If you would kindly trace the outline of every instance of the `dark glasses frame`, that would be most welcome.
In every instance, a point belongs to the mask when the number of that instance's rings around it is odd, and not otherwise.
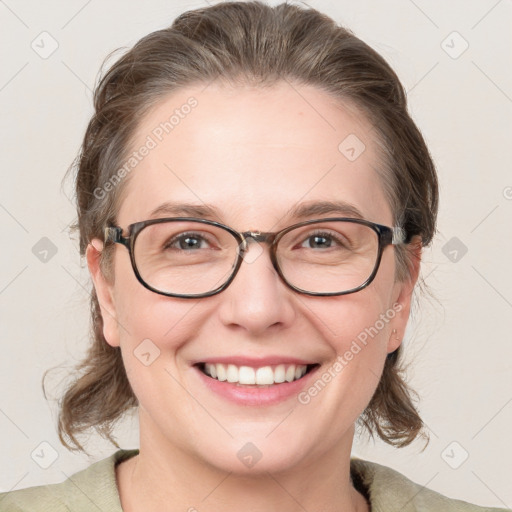
[[[353,293],[361,290],[368,286],[374,279],[380,266],[383,250],[389,245],[399,245],[408,243],[406,231],[400,227],[390,227],[362,219],[341,217],[313,219],[294,224],[276,232],[267,232],[253,231],[239,232],[228,226],[216,221],[191,217],[174,217],[170,218],[160,218],[142,221],[131,224],[127,227],[128,235],[123,237],[123,228],[116,226],[108,226],[104,228],[104,243],[119,243],[128,249],[133,270],[138,281],[146,288],[155,293],[166,296],[181,298],[202,298],[212,296],[219,293],[228,287],[238,272],[248,247],[249,239],[262,243],[270,244],[270,258],[274,268],[286,286],[298,293],[313,296],[338,296]],[[137,237],[146,226],[177,221],[192,221],[218,227],[230,233],[238,242],[237,260],[231,275],[226,282],[214,290],[201,294],[180,294],[165,292],[154,288],[143,280],[139,272],[135,259],[134,248]],[[293,229],[311,224],[329,221],[341,221],[360,224],[370,227],[377,234],[378,240],[378,251],[375,266],[369,277],[359,287],[340,292],[311,292],[298,288],[287,281],[280,268],[276,256],[277,244],[284,235]]]

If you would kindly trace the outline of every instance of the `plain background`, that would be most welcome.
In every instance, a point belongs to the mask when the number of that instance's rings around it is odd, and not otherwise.
[[[417,482],[449,496],[483,505],[512,507],[512,332],[512,236],[512,145],[511,0],[468,0],[310,1],[309,5],[325,12],[380,52],[398,73],[407,90],[413,116],[425,136],[438,167],[441,192],[439,232],[431,249],[426,251],[422,274],[435,298],[421,297],[405,341],[410,367],[409,380],[421,397],[420,412],[430,430],[430,443],[424,451],[421,441],[401,450],[361,438],[354,447],[355,455],[391,466]],[[208,5],[202,1],[30,1],[0,0],[2,64],[0,69],[1,141],[0,221],[2,242],[0,280],[1,335],[0,404],[0,491],[65,480],[73,473],[111,454],[116,448],[92,435],[87,447],[93,457],[68,452],[59,442],[56,432],[57,404],[42,397],[41,380],[44,370],[59,365],[65,367],[47,380],[56,393],[68,368],[82,357],[88,342],[88,275],[68,228],[75,218],[70,181],[61,190],[61,180],[77,151],[92,109],[91,94],[103,57],[118,47],[129,47],[148,32],[167,26],[182,11]],[[115,433],[122,448],[139,447],[135,416],[121,423]],[[43,54],[59,44],[50,56]]]

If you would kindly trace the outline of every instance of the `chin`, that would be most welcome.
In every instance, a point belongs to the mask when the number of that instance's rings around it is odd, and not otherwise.
[[[213,440],[197,454],[208,464],[222,471],[244,476],[264,475],[268,473],[286,472],[299,464],[305,455],[304,440],[294,439],[288,434],[282,437],[278,435],[272,440],[273,434],[268,435],[269,430],[265,428],[265,432],[258,435],[242,435],[231,438],[222,444],[217,440]]]

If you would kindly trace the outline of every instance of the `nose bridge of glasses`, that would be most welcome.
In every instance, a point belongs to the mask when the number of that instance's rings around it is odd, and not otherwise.
[[[243,241],[243,245],[247,250],[249,241],[252,240],[258,243],[267,243],[272,244],[275,234],[271,232],[247,231],[240,233],[242,237]]]

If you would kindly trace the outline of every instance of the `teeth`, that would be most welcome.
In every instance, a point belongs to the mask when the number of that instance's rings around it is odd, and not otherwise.
[[[307,365],[287,365],[281,364],[274,367],[270,366],[261,367],[256,369],[248,366],[238,366],[231,364],[217,364],[205,363],[204,370],[207,375],[220,381],[227,381],[231,383],[237,383],[245,385],[270,385],[286,382],[291,382],[300,378],[305,375],[307,369]]]
[[[250,367],[244,366],[243,366],[238,369],[238,382],[242,384],[256,384],[256,373],[254,369]],[[258,375],[260,370],[259,368],[258,373]]]
[[[285,380],[286,373],[285,366],[281,364],[276,367],[274,371],[274,382],[277,383],[283,383]]]

